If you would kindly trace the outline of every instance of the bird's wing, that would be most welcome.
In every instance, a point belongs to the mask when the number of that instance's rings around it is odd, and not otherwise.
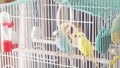
[[[72,52],[72,46],[71,48],[70,43],[68,37],[65,35],[64,35],[59,38],[57,40],[56,44],[59,50],[65,53]]]

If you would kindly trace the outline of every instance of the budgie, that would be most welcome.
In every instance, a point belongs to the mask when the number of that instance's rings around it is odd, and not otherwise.
[[[82,54],[86,57],[94,57],[93,52],[92,44],[90,42],[85,36],[83,32],[78,32],[77,36],[78,38],[78,47],[77,45],[78,49],[82,52],[80,53],[84,53]],[[94,62],[97,68],[100,66],[95,62]]]
[[[116,16],[116,17],[113,21],[111,29],[111,31],[115,31],[112,33],[111,34],[111,42],[112,40],[113,44],[120,43],[120,15]]]
[[[59,31],[54,31],[53,33],[53,37],[55,37],[56,45],[60,51],[64,52],[65,53],[71,53],[72,51],[72,47],[71,46],[68,38],[67,35]]]
[[[73,53],[73,50],[71,46],[68,38],[66,34],[61,32],[62,31],[55,31],[53,32],[53,36],[55,39],[57,48],[62,52],[65,53],[69,53],[67,54]],[[73,66],[74,62],[73,64],[73,59],[72,58],[68,58],[70,59],[70,65],[74,67],[72,68],[76,67],[75,68],[77,67]]]

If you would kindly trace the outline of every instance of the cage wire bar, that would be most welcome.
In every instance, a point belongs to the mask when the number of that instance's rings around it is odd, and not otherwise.
[[[119,0],[17,0],[9,3],[1,4],[0,5],[0,38],[1,42],[0,49],[0,68],[115,68],[119,68],[119,59],[120,59],[119,55],[120,31],[120,25],[119,27],[120,21],[119,22],[120,15]],[[97,66],[96,64],[98,64],[98,67]]]

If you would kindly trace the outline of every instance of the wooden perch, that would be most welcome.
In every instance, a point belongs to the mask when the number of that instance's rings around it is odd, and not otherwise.
[[[56,44],[55,41],[51,40],[47,40],[39,39],[34,39],[31,41],[39,43],[51,44],[54,45]],[[77,45],[71,45],[75,48],[76,48]],[[93,48],[95,50],[96,50],[94,45]]]
[[[34,39],[31,41],[39,43],[51,44],[54,45],[56,44],[55,41],[51,40],[47,40],[39,39]],[[72,43],[72,45],[75,49],[77,45],[74,45]],[[112,48],[108,49],[108,52],[111,52],[112,49],[110,49]],[[93,49],[96,50],[96,48],[97,47],[93,46]]]
[[[17,52],[15,51],[19,52],[30,53],[40,54],[45,55],[57,56],[69,58],[70,57],[75,59],[79,59],[83,60],[84,58],[84,56],[80,55],[72,54],[69,55],[65,53],[57,52],[50,51],[42,50],[29,49],[23,48],[25,49],[14,49],[13,51]],[[101,63],[108,64],[109,62],[110,61],[105,59],[99,58],[94,58],[86,57],[85,56],[85,60],[90,61],[95,61],[99,63]]]
[[[50,44],[55,45],[55,41],[51,40],[48,40],[38,39],[33,38],[35,39],[32,39],[33,42],[42,43]]]

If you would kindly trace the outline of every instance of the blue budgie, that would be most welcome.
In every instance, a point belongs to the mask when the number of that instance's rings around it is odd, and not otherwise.
[[[60,51],[64,52],[65,53],[71,53],[72,51],[72,47],[71,46],[68,38],[67,35],[59,31],[55,31],[54,33],[53,31],[53,36],[55,37],[56,41],[56,45]]]
[[[68,53],[70,56],[70,53],[73,53],[73,50],[70,43],[68,36],[64,33],[63,33],[60,31],[55,31],[53,32],[53,36],[55,39],[57,48],[62,52],[64,53]],[[71,68],[76,68],[73,63],[74,60],[72,58],[68,58],[70,59],[70,65],[73,67]]]

